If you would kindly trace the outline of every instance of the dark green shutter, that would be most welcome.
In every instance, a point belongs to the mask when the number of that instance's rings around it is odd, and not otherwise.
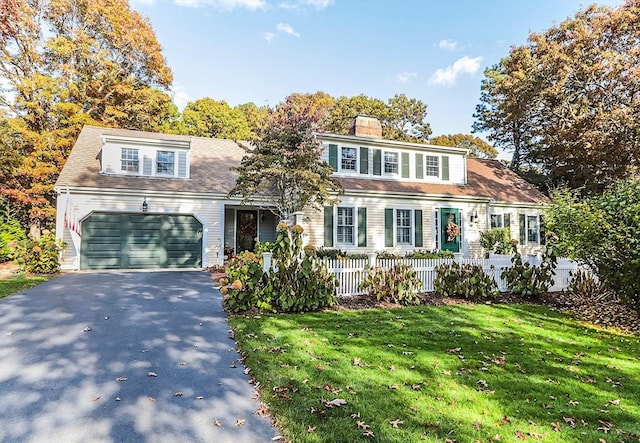
[[[443,156],[441,157],[442,161],[442,180],[448,181],[449,179],[449,156]]]
[[[424,157],[423,154],[416,153],[415,158],[415,164],[416,162],[415,169],[416,179],[423,179],[424,175],[424,166],[423,161]]]
[[[423,247],[423,225],[422,210],[414,210],[415,228],[415,238],[414,247]]]
[[[380,149],[374,149],[373,152],[373,174],[376,175],[381,176],[382,174],[382,153]]]
[[[405,152],[401,153],[401,174],[403,178],[409,178],[409,153],[403,153]]]
[[[334,206],[325,206],[324,209],[324,247],[333,247],[334,231],[333,233],[334,225]]]
[[[504,227],[506,228],[510,228],[510,214],[506,213],[503,216]]]
[[[393,228],[393,218],[394,210],[391,208],[385,208],[385,247],[393,247],[394,243],[393,234],[394,229]]]
[[[366,208],[358,208],[358,247],[367,247],[367,212]]]
[[[335,170],[333,171],[338,171],[338,146],[334,144],[329,144],[329,165]]]
[[[519,237],[520,243],[521,245],[525,245],[527,236],[526,235],[526,216],[523,214],[519,214],[519,227],[520,233]]]
[[[369,159],[368,152],[369,154],[369,149],[365,147],[360,147],[360,174],[369,174]]]

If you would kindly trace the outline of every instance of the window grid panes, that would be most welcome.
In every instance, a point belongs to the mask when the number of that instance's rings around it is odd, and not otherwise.
[[[351,148],[343,147],[341,151],[341,169],[345,171],[356,171],[357,152],[356,148]]]
[[[398,174],[398,153],[388,152],[384,152],[384,172],[390,174]]]
[[[174,175],[174,160],[175,156],[174,152],[166,151],[157,151],[157,163],[156,172],[159,174],[163,174]]]
[[[439,158],[436,156],[425,156],[425,172],[426,176],[430,176],[437,177],[439,176]]]
[[[490,223],[491,229],[500,228],[504,227],[503,226],[503,218],[502,214],[491,214],[490,219]]]
[[[527,242],[534,243],[538,243],[539,229],[538,216],[527,216]]]
[[[139,158],[137,149],[133,149],[123,148],[121,151],[121,170],[129,172],[139,172]]]
[[[411,245],[411,210],[396,210],[396,243],[399,245]]]
[[[354,244],[354,218],[353,214],[354,210],[353,208],[341,207],[337,207],[337,242],[341,244]]]

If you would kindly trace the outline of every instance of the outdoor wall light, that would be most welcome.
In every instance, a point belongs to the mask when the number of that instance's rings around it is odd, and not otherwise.
[[[479,217],[477,209],[474,209],[472,213],[470,215],[470,221],[471,223],[475,223],[478,222]]]
[[[142,212],[144,213],[148,212],[149,206],[147,201],[145,197],[141,206]]]

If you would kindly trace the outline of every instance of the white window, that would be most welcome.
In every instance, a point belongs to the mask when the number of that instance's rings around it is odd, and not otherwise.
[[[392,152],[384,152],[384,172],[387,174],[398,174],[398,153]]]
[[[411,237],[412,239],[412,211],[407,209],[397,209],[396,212],[396,244],[401,245],[412,245]]]
[[[350,245],[354,244],[354,208],[346,207],[337,207],[337,243]]]
[[[139,158],[138,149],[122,148],[121,151],[121,171],[130,172],[139,172]]]
[[[491,214],[490,219],[490,227],[491,229],[507,227],[508,229],[510,226],[510,214],[506,213],[507,214]]]
[[[175,153],[171,151],[157,151],[156,169],[156,173],[159,174],[174,175]]]
[[[428,154],[425,158],[425,172],[426,176],[439,177],[439,157],[435,156],[428,156]]]
[[[539,225],[538,216],[527,216],[527,242],[532,243],[539,243]]]
[[[357,148],[343,147],[341,149],[341,169],[344,171],[356,171],[357,155]]]

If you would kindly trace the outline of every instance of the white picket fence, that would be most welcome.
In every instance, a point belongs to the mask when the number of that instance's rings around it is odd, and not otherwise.
[[[484,272],[494,278],[499,290],[503,292],[507,292],[507,282],[500,277],[503,270],[511,266],[511,256],[492,255],[489,259],[476,259],[457,257],[453,259],[379,259],[372,253],[368,259],[325,259],[324,262],[330,272],[334,273],[338,281],[338,286],[336,292],[338,296],[355,295],[365,294],[359,287],[366,277],[368,270],[374,267],[389,269],[399,264],[405,264],[413,268],[422,282],[422,292],[433,292],[436,275],[435,268],[439,265],[456,261],[460,264],[469,264],[482,266]],[[570,259],[560,258],[555,271],[554,282],[549,291],[560,291],[567,288],[570,282],[572,274],[579,268],[578,264]],[[534,265],[540,265],[540,258],[533,256],[522,258]]]

